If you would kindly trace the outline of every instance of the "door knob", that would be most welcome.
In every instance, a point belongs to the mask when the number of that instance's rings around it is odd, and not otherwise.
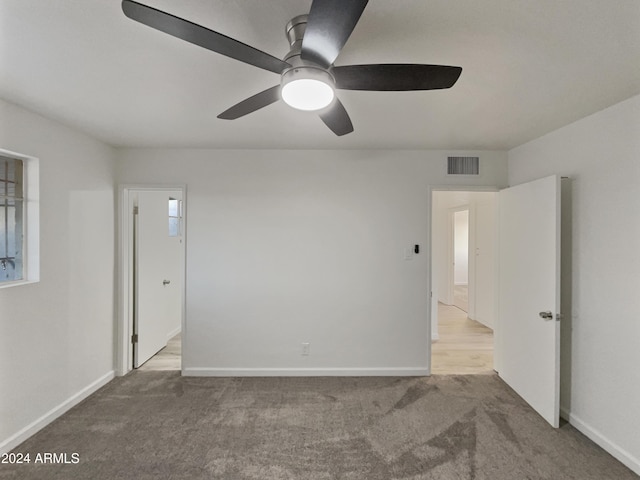
[[[546,320],[550,320],[553,319],[553,315],[552,312],[548,311],[542,311],[544,312],[539,312],[539,316],[544,319]]]
[[[167,286],[165,285],[170,284],[170,280],[163,280],[162,284],[164,285],[162,286]]]

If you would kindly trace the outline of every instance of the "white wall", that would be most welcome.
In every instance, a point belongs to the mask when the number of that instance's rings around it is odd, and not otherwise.
[[[472,254],[474,258],[474,272],[473,291],[470,295],[470,317],[490,328],[494,327],[496,314],[496,306],[497,257],[497,193],[485,193],[484,198],[477,200],[472,207],[474,212],[473,231],[473,243]]]
[[[467,285],[469,280],[468,278],[469,272],[469,210],[463,210],[454,213],[454,285]]]
[[[114,152],[108,147],[80,133],[18,107],[0,100],[0,148],[40,158],[40,283],[0,289],[0,451],[7,451],[113,376],[114,254]]]
[[[562,326],[562,405],[575,425],[636,471],[640,473],[640,353],[640,249],[640,96],[636,96],[510,151],[509,156],[509,184],[514,185],[552,174],[572,177],[572,283],[570,292],[573,308]]]
[[[120,154],[119,181],[123,183],[187,183],[187,315],[183,367],[187,374],[425,374],[428,360],[428,315],[429,301],[428,254],[429,185],[443,185],[452,181],[444,175],[447,152],[401,151],[244,151],[124,149]],[[481,179],[464,178],[464,184],[504,185],[506,181],[506,152],[474,152],[483,158],[484,172]],[[405,250],[417,244],[421,245],[421,253],[405,261]],[[310,342],[310,356],[301,356],[301,342]]]

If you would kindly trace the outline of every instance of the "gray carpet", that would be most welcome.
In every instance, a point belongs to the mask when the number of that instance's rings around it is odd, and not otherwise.
[[[45,452],[79,454],[78,464],[0,465],[0,479],[130,479],[219,479],[223,480],[338,479],[388,480],[399,479],[477,480],[574,479],[578,480],[635,479],[639,478],[569,425],[554,431],[496,376],[435,376],[428,378],[369,377],[351,378],[204,378],[180,377],[178,372],[135,372],[112,382],[13,451],[35,454]]]

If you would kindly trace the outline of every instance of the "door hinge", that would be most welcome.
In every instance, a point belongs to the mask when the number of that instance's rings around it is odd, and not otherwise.
[[[133,334],[135,335],[132,335],[131,339],[131,343],[134,344],[138,343],[138,334]]]
[[[133,209],[133,214],[136,215],[139,213],[139,208],[138,206],[134,206]]]

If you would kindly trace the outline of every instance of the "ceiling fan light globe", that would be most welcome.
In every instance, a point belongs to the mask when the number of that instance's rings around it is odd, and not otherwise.
[[[335,97],[334,87],[335,81],[333,77],[327,70],[315,66],[303,65],[288,70],[283,73],[281,79],[281,96],[285,103],[294,108],[307,111],[315,111],[320,110],[330,105],[333,101]]]
[[[283,85],[281,91],[282,99],[290,106],[299,110],[312,111],[319,110],[324,108],[331,104],[335,96],[333,88],[328,84],[320,80],[314,79],[303,78],[297,79]]]

